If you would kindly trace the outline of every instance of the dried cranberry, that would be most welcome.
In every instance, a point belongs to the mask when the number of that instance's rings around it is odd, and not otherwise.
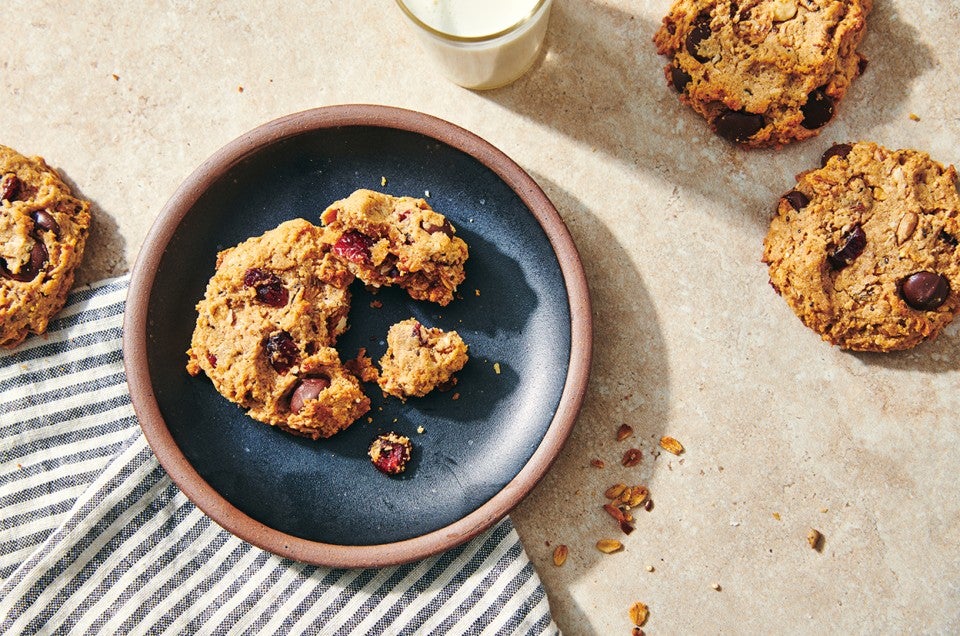
[[[331,383],[329,379],[325,377],[309,377],[302,380],[293,391],[290,402],[290,410],[295,413],[300,412],[307,400],[316,400],[321,392],[329,387]]]
[[[0,200],[14,201],[19,191],[20,187],[20,179],[13,173],[8,173],[0,177]]]
[[[264,344],[270,364],[277,373],[282,374],[286,373],[295,365],[299,362],[299,350],[293,339],[289,333],[285,331],[280,331],[270,335]]]
[[[254,288],[257,301],[272,307],[282,307],[286,305],[289,299],[289,294],[282,281],[275,273],[256,268],[252,268],[247,270],[244,276],[244,286]]]
[[[374,242],[372,238],[353,230],[346,232],[337,240],[332,249],[333,254],[357,263],[370,263],[370,248]]]
[[[218,362],[217,358],[214,354],[208,353],[207,352],[206,357],[206,358],[208,362],[212,368],[216,368],[217,366],[217,362]]]
[[[957,247],[959,242],[957,238],[945,230],[941,229],[938,235],[938,239],[942,240],[953,247]]]
[[[855,259],[861,255],[865,248],[866,244],[866,236],[859,223],[843,236],[841,246],[835,249],[829,253],[827,258],[834,270],[840,270],[851,264]]]
[[[410,459],[412,446],[409,438],[393,433],[387,433],[379,436],[373,440],[368,452],[372,462],[379,471],[389,475],[396,475],[402,473]]]

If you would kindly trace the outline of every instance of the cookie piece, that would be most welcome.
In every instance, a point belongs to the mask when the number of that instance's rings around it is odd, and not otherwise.
[[[322,229],[298,218],[218,254],[216,271],[207,286],[205,297],[197,305],[198,316],[188,355],[187,370],[194,376],[204,371],[220,394],[246,409],[252,418],[311,438],[328,437],[344,429],[369,410],[370,401],[362,392],[358,380],[343,367],[332,344],[346,330],[350,299],[348,287],[354,278],[321,240]]]
[[[438,386],[448,382],[456,371],[461,370],[468,360],[467,347],[456,331],[445,332],[437,328],[428,328],[415,319],[411,318],[392,325],[387,336],[388,349],[380,361],[381,371],[378,382],[384,393],[403,399],[412,396],[422,397]]]
[[[415,299],[433,301],[445,306],[452,300],[457,286],[465,279],[464,264],[468,257],[467,243],[455,236],[455,229],[444,216],[432,210],[426,200],[407,197],[395,197],[368,190],[358,190],[345,199],[335,202],[322,213],[321,219],[325,226],[324,241],[332,246],[331,252],[343,260],[352,273],[369,286],[399,285]]]
[[[671,58],[664,70],[668,82],[680,94],[680,99],[705,118],[718,135],[746,147],[779,146],[816,135],[831,118],[853,79],[865,69],[866,60],[856,50],[864,35],[872,0],[676,0],[653,39],[660,54]]]
[[[388,475],[395,476],[405,471],[407,465],[411,457],[412,445],[409,438],[390,431],[375,438],[368,450],[368,454],[374,466],[381,472]]]
[[[45,332],[50,318],[62,308],[73,282],[76,268],[81,262],[90,224],[89,202],[76,198],[54,169],[50,168],[41,157],[26,158],[7,146],[0,145],[0,347],[14,347],[23,341],[29,333],[40,334]]]
[[[769,265],[770,283],[803,322],[826,340],[847,350],[884,351],[907,349],[936,336],[952,320],[960,305],[960,251],[960,197],[957,190],[957,173],[953,166],[945,167],[922,152],[911,150],[890,151],[872,142],[836,145],[823,154],[822,167],[798,175],[796,187],[782,197],[765,241],[762,260]]]

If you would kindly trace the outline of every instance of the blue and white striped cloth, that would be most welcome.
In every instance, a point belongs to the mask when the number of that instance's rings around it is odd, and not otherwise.
[[[32,337],[15,350],[0,354],[0,633],[149,634],[236,633],[241,634],[557,634],[543,588],[508,518],[469,543],[438,556],[403,566],[382,569],[348,570],[317,567],[286,560],[249,545],[220,528],[190,503],[165,474],[142,435],[129,400],[121,357],[121,326],[128,278],[124,276],[75,291],[45,336]]]

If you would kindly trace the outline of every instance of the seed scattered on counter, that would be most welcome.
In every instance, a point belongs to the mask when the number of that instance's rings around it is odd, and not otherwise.
[[[620,541],[613,539],[602,539],[597,542],[596,546],[598,550],[606,554],[609,554],[623,550],[623,545]]]
[[[817,552],[821,552],[823,548],[823,535],[818,530],[811,528],[807,535],[807,541],[810,547]]]
[[[684,447],[679,441],[672,437],[664,436],[660,440],[659,445],[665,450],[675,455],[679,455],[685,451]]]
[[[633,428],[626,424],[622,424],[619,428],[617,432],[616,437],[617,441],[623,441],[632,436],[633,434]]]
[[[642,450],[635,448],[631,448],[624,453],[621,464],[627,468],[637,466],[642,460]]]
[[[592,460],[591,461],[591,465],[596,468],[601,469],[605,468],[605,462],[600,459],[596,458]]]
[[[563,566],[567,559],[569,551],[568,547],[569,546],[562,544],[556,546],[553,555],[553,560],[554,564],[558,567]]]
[[[641,602],[636,602],[629,608],[629,615],[632,622],[638,627],[643,627],[649,616],[649,610],[647,605]]]
[[[711,588],[715,591],[721,591],[722,589],[721,585],[717,582],[714,582],[711,586]]]

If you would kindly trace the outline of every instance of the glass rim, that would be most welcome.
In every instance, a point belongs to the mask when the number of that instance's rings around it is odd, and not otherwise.
[[[444,40],[461,43],[481,43],[498,39],[518,30],[528,23],[550,0],[538,0],[528,13],[516,22],[501,30],[491,34],[476,36],[458,36],[437,29],[427,24],[416,15],[406,4],[403,0],[396,0],[396,3],[406,16],[417,26],[434,36]]]

